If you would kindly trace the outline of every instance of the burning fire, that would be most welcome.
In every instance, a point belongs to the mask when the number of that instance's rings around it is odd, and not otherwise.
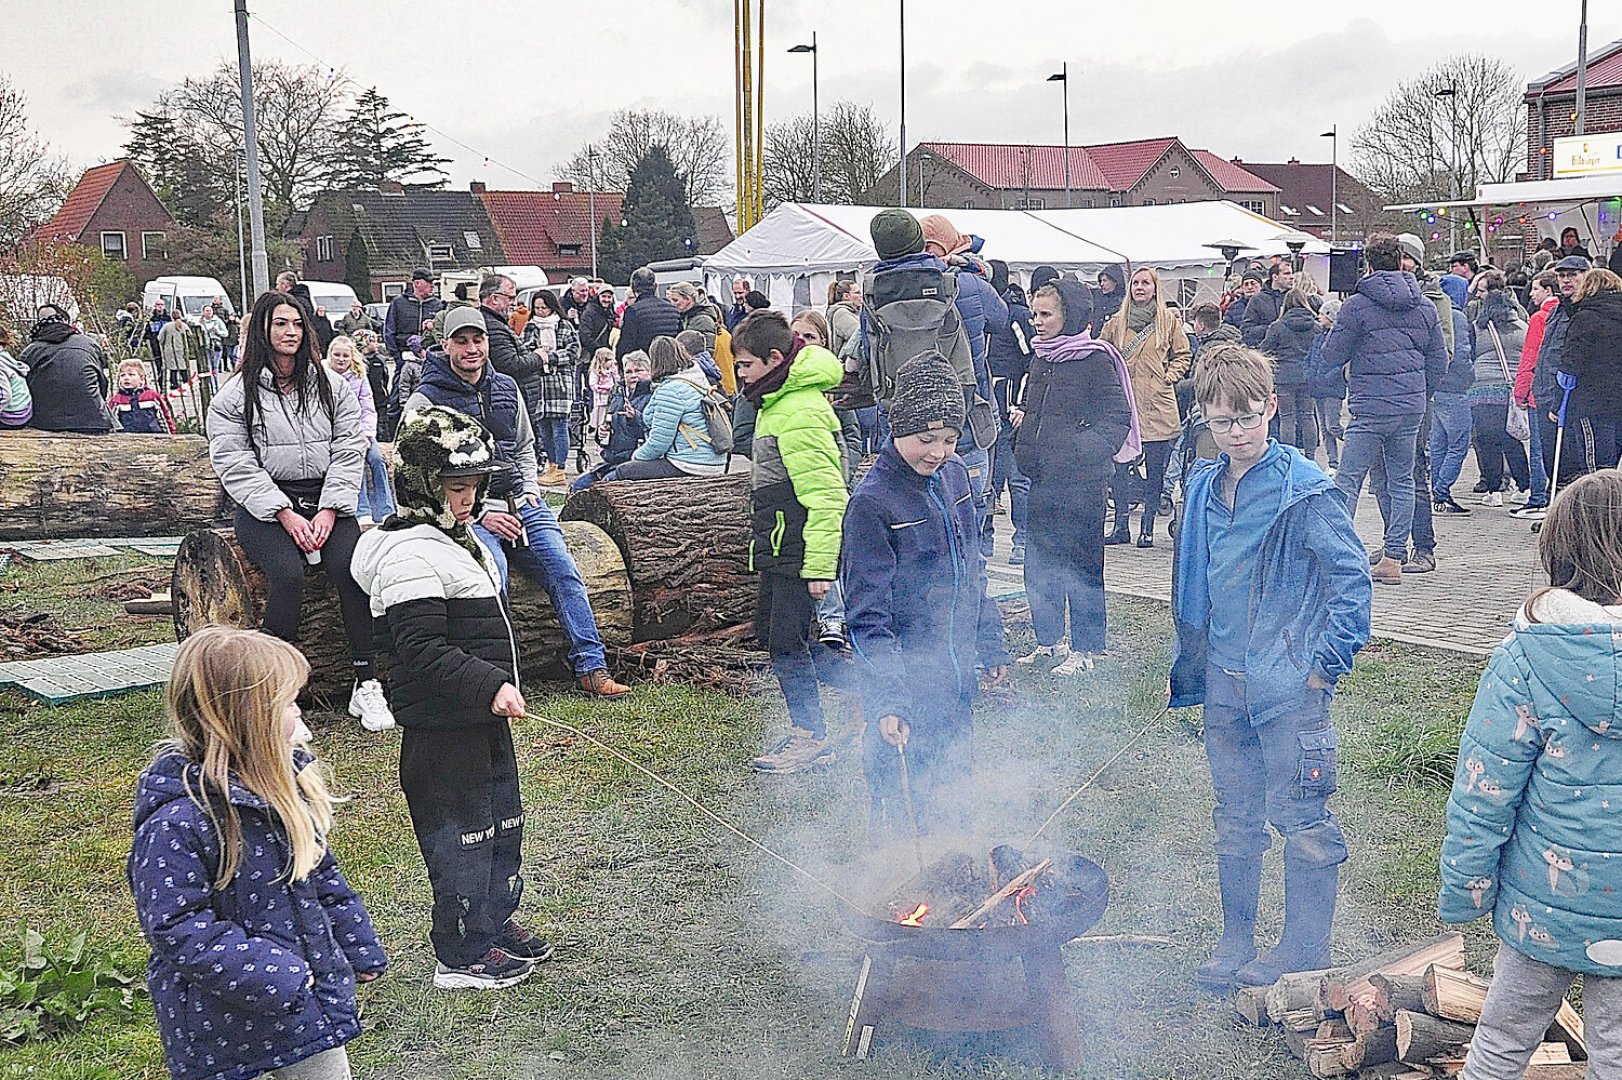
[[[930,913],[930,905],[926,903],[919,903],[915,908],[899,917],[897,921],[902,925],[917,927],[921,926],[923,919]]]

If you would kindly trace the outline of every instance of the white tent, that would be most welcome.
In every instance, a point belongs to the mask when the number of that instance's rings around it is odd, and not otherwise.
[[[1027,280],[1030,271],[1041,264],[1090,276],[1107,265],[1154,266],[1168,280],[1190,283],[1173,287],[1184,301],[1213,298],[1220,289],[1225,266],[1219,251],[1203,246],[1218,240],[1238,240],[1257,257],[1285,253],[1289,228],[1230,202],[1204,202],[1160,206],[1042,211],[947,209],[914,209],[917,216],[940,212],[961,232],[985,238],[981,256],[1007,262],[1014,277]],[[712,295],[728,296],[732,277],[743,276],[785,311],[823,303],[827,286],[837,276],[867,269],[878,261],[869,239],[869,222],[883,208],[789,203],[778,207],[720,251],[704,260],[705,283]],[[1327,256],[1328,246],[1314,239],[1304,248],[1308,255]],[[1308,259],[1309,269],[1316,270],[1323,259]]]

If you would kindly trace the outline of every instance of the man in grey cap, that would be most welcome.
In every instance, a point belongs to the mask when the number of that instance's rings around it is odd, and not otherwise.
[[[1562,451],[1560,465],[1561,473],[1557,481],[1555,455],[1559,430],[1559,413],[1564,394],[1558,380],[1567,334],[1575,308],[1572,298],[1592,264],[1587,258],[1579,255],[1567,255],[1555,262],[1552,269],[1558,279],[1559,305],[1549,313],[1537,358],[1532,391],[1545,470],[1552,486],[1561,487],[1582,472],[1577,454]]]
[[[405,290],[391,301],[386,315],[383,336],[384,347],[395,362],[387,411],[386,430],[391,432],[397,430],[402,404],[393,388],[400,385],[399,375],[402,353],[407,350],[409,337],[426,334],[428,327],[445,304],[435,293],[433,276],[427,268],[415,268]]]

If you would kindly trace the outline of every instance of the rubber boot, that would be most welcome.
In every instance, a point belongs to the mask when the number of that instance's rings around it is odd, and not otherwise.
[[[1338,866],[1309,867],[1285,860],[1285,926],[1278,945],[1238,970],[1235,981],[1240,986],[1269,986],[1285,973],[1327,969],[1330,965],[1330,940],[1338,882]]]
[[[1222,937],[1213,955],[1197,969],[1196,980],[1201,987],[1222,993],[1232,988],[1237,971],[1256,957],[1255,930],[1263,861],[1258,857],[1218,856],[1218,879],[1223,912],[1224,927]]]
[[[1139,536],[1137,542],[1137,548],[1152,548],[1154,544],[1154,527],[1155,517],[1152,512],[1144,512]]]
[[[1105,545],[1124,545],[1131,542],[1130,517],[1130,501],[1123,498],[1115,500],[1115,513],[1113,530],[1107,534],[1104,541]]]

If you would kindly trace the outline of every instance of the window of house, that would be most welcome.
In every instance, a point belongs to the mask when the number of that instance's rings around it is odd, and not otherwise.
[[[1118,207],[1122,205],[1121,197],[1118,195],[1111,195],[1109,199],[1109,206],[1114,207]]]
[[[143,260],[159,260],[168,258],[165,240],[167,235],[161,231],[145,231],[141,232],[142,254]]]
[[[1014,210],[1041,210],[1045,209],[1045,197],[1032,197],[1030,198],[1022,198],[1015,200]]]
[[[1142,203],[1142,205],[1147,206],[1151,206],[1156,205],[1156,200],[1153,198],[1145,198]]]
[[[1317,217],[1322,217],[1326,216],[1324,212],[1313,204],[1307,204],[1307,210]]]
[[[330,262],[333,258],[333,237],[329,235],[317,236],[315,241],[316,253],[316,262]]]
[[[1348,206],[1346,204],[1337,202],[1335,205],[1340,213],[1351,215],[1355,212]]]
[[[1279,209],[1282,214],[1294,216],[1298,214],[1298,211],[1286,204],[1280,203]]]
[[[402,295],[405,291],[407,282],[383,282],[381,285],[382,299],[385,301],[390,301],[397,296]]]
[[[974,200],[971,198],[966,198],[962,200],[961,207],[964,209],[974,209]]]
[[[481,240],[478,234],[472,231],[465,231],[463,234],[465,245],[471,250],[479,250],[482,246]]]
[[[565,257],[576,257],[580,255],[582,251],[582,245],[578,243],[570,244],[558,244],[559,255]]]
[[[101,247],[103,255],[108,259],[127,260],[127,253],[125,241],[125,233],[121,231],[111,232],[100,232]]]
[[[449,244],[428,244],[427,249],[427,256],[430,261],[454,261],[453,245]]]
[[[1266,210],[1264,202],[1259,200],[1240,200],[1239,205],[1245,209],[1257,214],[1265,214]]]
[[[1169,174],[1170,178],[1175,179],[1180,178],[1181,174],[1181,170],[1179,166],[1174,165],[1169,168]]]

